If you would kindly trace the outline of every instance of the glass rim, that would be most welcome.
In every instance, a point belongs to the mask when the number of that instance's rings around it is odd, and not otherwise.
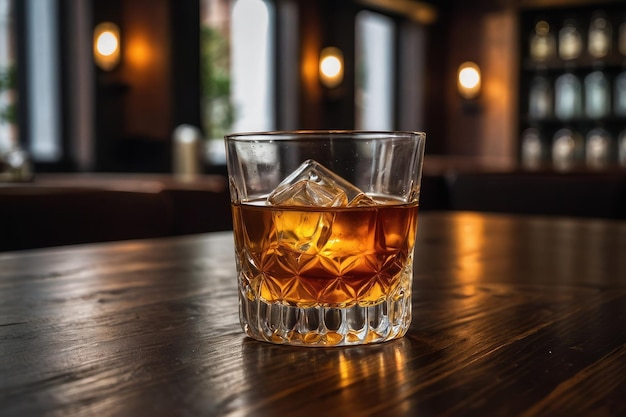
[[[314,129],[308,130],[285,130],[269,131],[247,132],[238,132],[227,134],[223,137],[227,141],[240,141],[247,142],[259,140],[278,140],[283,141],[296,140],[300,140],[304,138],[312,138],[323,137],[329,139],[335,139],[346,138],[363,140],[408,139],[425,140],[427,134],[422,131],[412,131],[358,130],[332,130]]]

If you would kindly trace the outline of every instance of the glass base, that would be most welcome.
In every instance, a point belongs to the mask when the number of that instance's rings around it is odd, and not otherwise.
[[[411,293],[406,291],[396,292],[396,296],[376,305],[370,306],[362,306],[356,305],[344,308],[317,307],[303,308],[276,303],[270,304],[258,299],[251,299],[240,293],[240,318],[243,330],[252,338],[278,344],[318,347],[357,345],[383,342],[401,337],[406,333],[411,321]]]

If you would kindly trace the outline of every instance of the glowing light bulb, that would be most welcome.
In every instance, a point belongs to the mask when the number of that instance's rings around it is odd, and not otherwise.
[[[467,99],[471,99],[476,97],[479,95],[481,87],[481,76],[479,67],[474,62],[465,62],[459,67],[458,74],[458,89],[461,96]]]
[[[105,71],[109,71],[113,69],[119,64],[120,58],[120,36],[118,26],[109,22],[99,23],[94,29],[93,40],[93,49],[94,59],[97,65]]]
[[[341,69],[341,63],[339,59],[334,56],[328,56],[323,59],[321,63],[321,70],[324,76],[329,77],[336,77],[340,73]]]
[[[106,32],[101,33],[97,39],[97,51],[101,54],[105,56],[109,56],[115,53],[118,47],[118,40],[116,36],[113,32],[109,31],[104,31]]]
[[[333,88],[339,85],[343,80],[343,53],[338,49],[333,47],[329,47],[322,50],[319,66],[321,82],[328,88]]]
[[[462,86],[469,89],[474,88],[478,85],[480,81],[480,77],[478,72],[473,68],[465,68],[460,72],[459,77]]]

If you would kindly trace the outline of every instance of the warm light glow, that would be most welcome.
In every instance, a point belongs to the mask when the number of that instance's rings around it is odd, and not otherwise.
[[[459,67],[458,74],[458,88],[459,92],[463,98],[470,99],[477,97],[479,95],[481,88],[481,76],[480,69],[474,62],[465,62]]]
[[[109,71],[113,69],[119,64],[120,58],[120,38],[118,26],[110,22],[106,22],[97,25],[94,30],[93,46],[94,52],[94,59],[97,65],[102,69],[106,71]]]
[[[480,78],[478,72],[473,68],[464,68],[459,74],[459,79],[462,86],[466,88],[474,88],[480,83]]]
[[[125,63],[131,68],[137,71],[143,71],[148,69],[153,64],[154,58],[149,41],[145,37],[142,33],[128,33],[126,37],[125,50]]]
[[[485,229],[485,219],[474,213],[460,213],[458,217],[455,221],[455,225],[453,231],[454,235],[455,251],[454,257],[455,261],[455,274],[456,278],[460,284],[465,286],[458,289],[466,295],[472,295],[476,290],[475,285],[485,279],[483,267],[484,267],[481,255],[485,247],[485,237],[487,233]]]
[[[320,57],[319,69],[320,73],[320,80],[326,87],[331,88],[337,87],[343,80],[343,54],[338,48],[328,47],[322,50]]]
[[[101,54],[107,56],[114,54],[118,47],[118,40],[114,33],[110,32],[111,31],[106,31],[99,35],[96,41],[97,45],[97,51]]]
[[[335,56],[328,56],[330,57],[325,57],[321,63],[321,70],[323,74],[327,77],[337,77],[341,70],[341,63],[339,59]]]

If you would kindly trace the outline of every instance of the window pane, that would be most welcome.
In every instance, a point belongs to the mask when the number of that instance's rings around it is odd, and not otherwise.
[[[0,0],[0,153],[17,145],[16,115],[16,88],[17,76],[15,55],[14,20],[13,0]]]
[[[232,55],[233,99],[236,114],[234,126],[235,131],[268,130],[273,129],[273,84],[272,80],[273,68],[270,16],[268,4],[260,0],[236,0],[233,11],[232,38]]]
[[[355,95],[356,117],[355,125],[357,129],[370,130],[392,130],[394,126],[393,111],[395,61],[394,46],[395,25],[393,19],[380,14],[362,10],[356,17],[356,91]]]
[[[201,0],[201,30],[203,102],[203,128],[208,139],[215,140],[209,147],[209,160],[214,163],[223,163],[224,159],[222,138],[227,133],[237,131],[249,131],[272,130],[274,126],[274,53],[273,48],[274,12],[272,3],[261,0]]]
[[[60,160],[61,155],[59,105],[59,77],[58,70],[57,17],[55,3],[47,0],[29,0],[27,4],[26,21],[28,45],[28,91],[30,140],[30,152],[35,160],[48,162]]]

